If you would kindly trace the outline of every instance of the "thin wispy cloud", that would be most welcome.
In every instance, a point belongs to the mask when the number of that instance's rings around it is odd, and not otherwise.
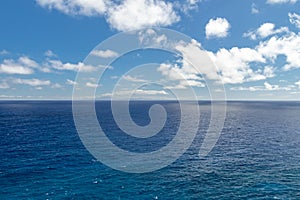
[[[288,3],[293,4],[297,2],[299,0],[267,0],[267,3],[270,4],[283,4]]]
[[[275,28],[275,24],[271,23],[263,23],[259,28],[254,31],[250,31],[244,34],[244,37],[248,37],[253,40],[266,38],[266,37],[277,34],[284,33],[288,33],[289,31],[290,30],[286,27],[281,27],[277,29]]]

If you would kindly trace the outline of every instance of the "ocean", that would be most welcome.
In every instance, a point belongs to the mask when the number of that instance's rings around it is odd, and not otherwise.
[[[198,157],[200,147],[209,124],[210,114],[210,102],[199,102],[201,114],[198,132],[188,150],[173,163],[162,169],[147,173],[127,173],[112,169],[96,160],[83,145],[77,132],[74,124],[71,101],[0,101],[0,199],[231,199],[300,199],[300,102],[243,102],[235,101],[227,102],[227,115],[221,135],[213,150],[205,157]],[[148,101],[136,101],[130,103],[130,113],[134,121],[141,126],[146,125],[150,122],[148,110],[151,105],[159,103],[167,108],[168,118],[164,128],[158,135],[146,140],[141,139],[135,140],[122,133],[113,119],[109,101],[100,101],[95,103],[99,123],[112,142],[121,148],[130,151],[142,153],[157,150],[171,141],[179,125],[179,103],[171,101],[152,102]]]

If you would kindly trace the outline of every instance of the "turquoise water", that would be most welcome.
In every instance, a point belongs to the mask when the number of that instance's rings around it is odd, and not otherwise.
[[[73,122],[71,102],[45,101],[1,101],[0,106],[0,199],[300,199],[300,102],[228,102],[227,116],[222,134],[217,144],[211,153],[206,158],[198,158],[198,152],[209,123],[210,111],[210,102],[200,102],[201,114],[200,128],[196,137],[189,150],[170,166],[154,172],[143,174],[130,174],[113,170],[94,159],[84,147],[80,140]],[[174,102],[159,102],[164,106],[172,109],[167,109],[170,116],[166,124],[167,128],[159,135],[144,143],[153,145],[141,145],[144,141],[127,140],[124,144],[124,136],[113,121],[109,106],[111,102],[97,102],[96,107],[100,124],[114,143],[124,149],[139,152],[147,152],[157,149],[166,144],[171,140],[178,125],[178,105]],[[142,126],[150,122],[147,114],[148,108],[155,102],[132,102],[131,107],[131,113],[135,121]]]

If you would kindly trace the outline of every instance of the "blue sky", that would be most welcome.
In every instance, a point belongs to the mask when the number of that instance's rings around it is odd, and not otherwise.
[[[173,1],[153,0],[126,0],[122,1],[96,0],[28,0],[24,1],[10,0],[2,0],[0,4],[0,23],[1,27],[0,54],[0,99],[71,99],[74,85],[78,87],[80,81],[87,88],[96,89],[96,97],[100,99],[110,98],[118,81],[121,81],[123,88],[119,88],[119,95],[121,99],[129,91],[136,90],[137,98],[154,99],[165,99],[172,98],[172,92],[183,94],[192,87],[199,99],[210,99],[207,83],[211,85],[210,92],[218,95],[220,86],[224,85],[226,93],[228,99],[300,100],[300,2],[296,0],[190,0]],[[122,56],[108,47],[104,49],[94,49],[98,44],[119,33],[130,31],[136,31],[141,35],[140,28],[151,28],[151,26],[168,28],[182,33],[194,39],[185,43],[179,50],[180,58],[169,53],[156,50],[138,50]],[[89,60],[85,60],[89,53],[99,58],[112,58],[116,59],[99,82],[96,77],[92,78],[94,66],[89,65]],[[200,47],[205,50],[217,69],[210,66],[197,66],[197,53]],[[89,72],[84,77],[92,76],[87,79],[81,80],[75,80],[78,69]],[[200,74],[184,62],[185,59],[191,60],[202,73]],[[135,71],[130,72],[134,67],[149,63],[157,63]],[[82,92],[82,99],[91,98]],[[150,81],[156,84],[144,84]],[[155,37],[163,36],[156,33]],[[102,63],[93,63],[98,66]]]

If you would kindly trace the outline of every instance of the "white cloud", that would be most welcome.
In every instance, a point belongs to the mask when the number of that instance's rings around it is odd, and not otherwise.
[[[284,67],[284,70],[289,70],[295,68],[300,68],[300,33],[297,34],[293,33],[289,33],[289,34],[279,37],[274,36],[268,40],[260,43],[257,48],[258,52],[266,58],[271,60],[272,62],[276,62],[275,61],[279,55],[284,55],[286,58],[286,63]]]
[[[24,75],[33,74],[34,72],[33,68],[38,68],[38,63],[35,61],[26,56],[21,56],[23,57],[19,57],[17,60],[7,59],[3,60],[3,62],[4,63],[0,64],[0,73],[11,74],[20,74]]]
[[[114,79],[118,79],[120,77],[118,76],[112,76],[109,78]]]
[[[101,98],[110,98],[114,95],[111,93],[104,93],[99,96]]]
[[[198,3],[202,1],[200,0],[185,0],[185,2],[174,1],[173,5],[174,5],[175,8],[181,11],[186,14],[188,14],[188,11],[197,9],[198,7]]]
[[[299,0],[267,0],[267,3],[270,4],[280,4],[289,3],[293,4],[297,2]]]
[[[177,81],[178,85],[171,85],[170,88],[179,88],[184,89],[187,85],[181,80],[186,80],[185,83],[189,83],[190,86],[204,87],[203,78],[217,81],[218,83],[231,84],[236,84],[267,79],[275,76],[275,72],[276,68],[265,63],[268,61],[258,49],[244,48],[232,47],[234,48],[228,49],[223,48],[215,52],[205,51],[201,49],[201,44],[194,40],[188,43],[179,42],[174,48],[179,51],[183,59],[174,64],[162,63],[158,69],[159,72],[169,80]],[[254,63],[257,69],[251,68]]]
[[[36,62],[33,60],[25,56],[21,57],[18,59],[18,61],[19,63],[23,65],[28,67],[37,68],[38,66],[37,62]]]
[[[287,83],[289,81],[285,80],[282,79],[278,81],[281,83]]]
[[[33,74],[34,72],[34,70],[29,66],[24,65],[24,63],[16,62],[13,60],[4,60],[2,64],[0,64],[0,73],[9,74],[20,74],[24,75]]]
[[[178,43],[174,48],[179,51],[183,59],[177,61],[177,64],[171,64],[165,63],[161,64],[158,70],[164,76],[168,78],[168,80],[173,80],[178,82],[177,88],[185,88],[188,82],[190,86],[204,87],[205,86],[202,82],[204,77],[211,80],[215,80],[219,83],[230,84],[235,84],[253,81],[264,80],[275,76],[275,68],[265,64],[266,60],[258,50],[249,48],[242,48],[234,47],[228,50],[223,48],[215,53],[214,52],[206,51],[201,49],[201,44],[194,40],[189,43]],[[259,68],[255,70],[251,68],[252,63],[259,64]],[[266,65],[265,67],[261,67],[261,65]],[[169,86],[173,88],[175,86]]]
[[[58,89],[58,88],[62,88],[62,85],[61,85],[57,83],[53,84],[52,84],[51,88]]]
[[[10,53],[6,50],[2,50],[1,52],[0,50],[0,55],[6,55]]]
[[[47,57],[57,57],[57,55],[53,52],[50,50],[47,51],[43,54]]]
[[[137,77],[135,77],[128,75],[126,75],[122,77],[122,79],[132,82],[146,82],[148,81]]]
[[[43,88],[39,86],[39,87],[34,88],[37,90],[42,90]]]
[[[297,92],[292,92],[289,94],[300,94],[299,90],[298,92],[296,91]]]
[[[254,14],[258,14],[259,12],[259,11],[255,3],[254,2],[251,6],[251,13]]]
[[[267,78],[270,78],[275,77],[275,68],[271,66],[265,66],[263,73]]]
[[[272,35],[282,33],[288,33],[289,31],[290,30],[286,27],[282,27],[278,29],[275,29],[275,24],[271,23],[263,23],[258,29],[254,31],[250,31],[244,34],[243,36],[245,37],[249,37],[250,39],[255,40],[259,38],[265,38]]]
[[[109,50],[94,50],[91,52],[91,56],[92,55],[103,58],[113,58],[118,56],[119,55],[118,53],[108,49]]]
[[[11,99],[22,98],[22,96],[18,96],[8,95],[0,95],[0,98],[6,98]]]
[[[264,85],[266,90],[278,90],[279,89],[279,85],[272,85],[267,82],[265,82]]]
[[[126,0],[122,1],[100,0],[35,0],[39,5],[45,8],[51,9],[55,9],[65,14],[70,15],[95,16],[104,16],[111,27],[121,31],[133,30],[151,26],[167,26],[179,21],[180,17],[175,13],[173,3],[160,0]],[[191,6],[195,5],[196,1],[194,0],[189,0]]]
[[[162,90],[144,90],[138,89],[140,90],[136,90],[135,89],[134,94],[143,95],[167,95],[168,93],[166,91]]]
[[[73,80],[67,79],[66,84],[71,85],[76,85],[78,84],[74,81]]]
[[[165,63],[161,64],[157,70],[164,76],[166,77],[168,81],[174,81],[177,83],[175,84],[169,83],[172,85],[168,86],[165,86],[166,89],[184,89],[188,87],[205,87],[205,85],[201,82],[202,78],[198,75],[201,75],[193,67],[189,65],[185,62],[181,60],[181,62],[180,60],[182,66],[180,66],[176,64],[167,64]]]
[[[299,15],[295,13],[290,13],[288,14],[290,22],[290,23],[294,25],[298,28],[300,29],[300,15]]]
[[[43,86],[47,86],[51,84],[52,83],[48,80],[32,79],[23,79],[17,78],[19,79],[13,79],[13,83],[17,84],[21,84],[28,85],[36,87]]]
[[[207,51],[201,49],[201,44],[199,43],[195,40],[191,40],[191,42],[186,44],[184,43],[180,43],[175,46],[175,49],[181,53],[183,58],[182,63],[182,71],[181,73],[185,79],[197,79],[201,80],[203,79],[198,76],[200,73],[207,76],[208,78],[213,80],[217,80],[219,77],[217,74],[217,70],[212,64],[208,54]],[[191,63],[186,63],[189,62]]]
[[[200,0],[186,0],[189,5],[193,5],[197,4]]]
[[[249,91],[253,92],[258,91],[263,91],[265,90],[263,86],[251,86],[249,87],[234,87],[230,88],[230,90],[235,91]]]
[[[292,85],[285,86],[273,85],[267,82],[265,82],[264,85],[265,86],[265,90],[271,91],[278,90],[276,91],[281,90],[286,91],[290,91],[295,87]]]
[[[92,72],[97,70],[97,67],[89,65],[85,65],[84,63],[80,62],[76,63],[78,64],[66,63],[62,63],[62,61],[58,60],[49,60],[47,64],[45,65],[49,68],[52,68],[58,70],[64,70],[77,71],[88,72]]]
[[[210,19],[208,23],[205,28],[206,33],[206,37],[209,38],[215,37],[219,38],[223,38],[228,36],[228,32],[231,26],[227,20],[228,19],[222,18],[218,18],[214,19]]]
[[[105,98],[110,98],[112,97],[116,98],[120,98],[124,97],[127,98],[129,94],[130,95],[135,95],[130,98],[145,98],[145,96],[158,96],[156,95],[162,96],[169,95],[166,91],[162,90],[151,90],[139,89],[137,90],[124,90],[116,91],[112,93],[105,93],[100,95],[100,97]]]
[[[296,82],[295,81],[295,85],[297,85],[300,90],[300,80]]]
[[[122,31],[127,31],[144,28],[152,26],[167,26],[179,21],[180,17],[174,12],[172,3],[159,0],[125,0],[120,4],[110,8],[108,12],[108,16],[107,20],[113,28]]]
[[[11,74],[21,74],[25,75],[29,74],[33,74],[35,69],[37,69],[40,71],[47,73],[53,72],[53,70],[65,70],[74,71],[91,72],[95,71],[100,68],[106,68],[111,69],[114,67],[110,66],[97,66],[87,65],[81,62],[75,63],[76,64],[70,63],[63,63],[62,61],[58,60],[52,60],[48,57],[44,63],[38,63],[30,58],[26,56],[21,56],[23,57],[20,57],[16,60],[9,59],[5,59],[1,64],[0,62],[0,73]],[[55,56],[52,51],[48,52],[49,51],[45,52],[50,55]]]
[[[180,66],[179,66],[175,64],[174,65],[170,64],[163,63],[159,66],[158,70],[162,75],[170,79],[171,80],[179,80],[184,79],[184,75],[183,71],[185,71],[181,69]]]
[[[292,85],[285,86],[273,85],[267,82],[266,83],[265,81],[264,86],[258,86],[242,87],[234,87],[230,88],[230,90],[235,91],[248,91],[252,92],[261,91],[290,91],[295,87]]]
[[[174,89],[178,90],[185,89],[189,87],[204,87],[206,86],[202,83],[197,81],[190,80],[186,80],[188,81],[180,81],[180,82],[176,84],[172,84],[165,86],[164,85],[164,89],[168,89],[172,90]]]
[[[249,81],[253,81],[266,79],[266,75],[259,71],[255,71],[251,69],[250,64],[254,62],[263,63],[266,61],[256,50],[248,48],[242,48],[234,47],[229,50],[225,49],[220,49],[217,53],[208,52],[211,58],[219,69],[219,73],[223,83],[229,83],[233,84],[246,82]],[[267,72],[271,70],[268,67],[266,71]]]
[[[160,35],[156,33],[156,31],[150,28],[149,29],[143,30],[139,32],[139,40],[141,44],[142,45],[151,47],[156,48],[163,47],[161,46],[166,47],[168,44],[168,39],[166,35],[164,34]]]
[[[71,15],[79,15],[90,16],[101,15],[105,13],[111,1],[107,0],[36,0],[37,3],[41,6],[50,9],[56,9],[66,14]]]
[[[86,84],[87,87],[96,88],[101,86],[99,85],[94,83],[88,82]]]

